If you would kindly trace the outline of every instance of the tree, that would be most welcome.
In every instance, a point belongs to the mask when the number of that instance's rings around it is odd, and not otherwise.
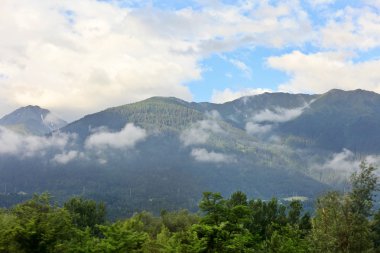
[[[288,212],[288,220],[290,224],[295,225],[299,223],[302,210],[302,206],[301,201],[297,200],[292,200],[290,204],[289,203],[289,208],[290,210]]]
[[[147,241],[148,237],[147,233],[143,232],[140,232],[130,228],[128,221],[123,222],[117,222],[109,226],[99,225],[99,227],[104,237],[99,240],[95,245],[96,251],[94,252],[103,252],[107,253],[116,252],[142,252],[143,245]]]
[[[369,166],[364,160],[360,165],[359,171],[352,174],[351,179],[352,189],[349,195],[351,199],[352,211],[356,213],[365,217],[368,217],[372,215],[373,201],[373,194],[377,187],[377,176],[373,173],[376,169],[374,166],[370,165]]]
[[[373,237],[374,247],[376,251],[376,252],[380,252],[380,210],[378,210],[374,215],[374,217],[371,223],[371,229],[373,233],[372,235]]]
[[[372,214],[373,200],[373,192],[376,188],[377,182],[377,178],[374,173],[375,168],[362,161],[359,171],[354,173],[351,178],[352,187],[352,191],[343,195],[337,192],[331,192],[318,199],[316,209],[316,214],[313,220],[313,227],[311,239],[315,252],[350,252],[354,253],[359,252],[370,252],[373,248],[372,233],[368,217]]]
[[[195,224],[199,223],[199,218],[196,214],[192,214],[187,210],[179,210],[181,211],[167,212],[162,212],[161,215],[162,222],[165,227],[171,232],[176,232],[185,231],[189,229],[193,224]]]
[[[96,225],[104,224],[106,219],[106,209],[104,203],[97,204],[95,201],[91,200],[84,199],[81,197],[74,197],[64,203],[64,207],[72,216],[73,222],[77,227],[81,229],[85,229],[86,227],[90,228],[92,232],[96,232]]]
[[[50,203],[51,199],[50,195],[45,193],[41,195],[36,195],[30,200],[15,206],[10,213],[16,217],[16,223],[12,229],[14,230],[10,239],[14,241],[17,249],[16,252],[34,252],[38,253],[49,252],[59,252],[63,245],[77,234],[72,222],[70,214],[65,210]]]

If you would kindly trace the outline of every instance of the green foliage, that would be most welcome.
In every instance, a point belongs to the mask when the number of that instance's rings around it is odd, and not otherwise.
[[[290,252],[295,253],[303,253],[310,252],[311,248],[309,242],[303,239],[301,231],[296,229],[290,225],[288,225],[274,231],[270,239],[264,245],[267,252],[274,253],[286,253]]]
[[[373,237],[374,247],[376,250],[376,252],[380,252],[380,210],[378,210],[374,215],[374,217],[370,225],[371,227],[372,235]]]
[[[16,206],[10,211],[10,214],[6,214],[2,220],[10,224],[6,228],[5,236],[8,242],[4,244],[0,247],[8,247],[17,252],[37,252],[41,253],[46,252],[52,252],[59,251],[63,244],[75,235],[75,230],[72,224],[71,216],[66,210],[50,204],[50,197],[47,193],[40,195],[36,195],[30,200]],[[3,244],[5,240],[1,240]]]
[[[373,238],[373,232],[377,232],[377,215],[372,223],[372,232],[370,223],[367,217],[371,215],[373,204],[373,192],[376,188],[377,182],[377,178],[374,173],[375,168],[363,162],[360,166],[360,170],[352,175],[352,191],[345,195],[335,192],[331,192],[318,199],[315,218],[313,220],[313,226],[311,238],[315,252],[369,252],[373,250],[373,244],[377,244],[377,237]]]
[[[192,214],[187,210],[179,210],[181,211],[177,211],[169,212],[165,211],[161,213],[161,217],[163,225],[171,232],[180,232],[188,230],[193,224],[197,224],[199,222],[199,218],[196,214]]]
[[[104,203],[97,204],[94,200],[87,200],[80,197],[73,197],[64,203],[64,208],[71,214],[74,224],[79,228],[84,229],[88,227],[93,231],[95,230],[95,226],[99,224],[104,224],[106,216],[106,209]]]
[[[303,211],[303,204],[299,201],[292,201],[286,205],[274,198],[268,201],[257,199],[250,200],[245,193],[238,191],[226,199],[219,193],[205,192],[199,206],[201,215],[197,215],[185,210],[170,212],[164,210],[159,217],[144,211],[136,214],[129,218],[110,223],[105,222],[105,205],[94,201],[76,197],[69,200],[61,207],[54,204],[48,194],[36,195],[31,199],[10,209],[0,209],[0,252],[35,252],[102,253],[106,252],[187,253],[235,253],[247,252],[270,253],[347,253],[380,252],[380,211],[376,212],[372,220],[368,217],[372,212],[373,202],[372,193],[376,188],[377,179],[374,175],[374,168],[363,163],[359,172],[352,176],[352,191],[346,194],[335,192],[328,193],[318,199],[314,217]]]
[[[109,226],[99,226],[100,229],[104,237],[100,239],[96,244],[98,252],[142,252],[142,247],[149,236],[144,232],[137,231],[131,227],[128,221],[125,222],[117,222]]]
[[[377,177],[373,172],[377,169],[371,165],[367,165],[364,161],[360,164],[360,171],[352,174],[351,178],[352,190],[349,195],[351,200],[352,212],[362,215],[366,217],[370,216],[372,214],[373,200],[373,194],[377,187]]]

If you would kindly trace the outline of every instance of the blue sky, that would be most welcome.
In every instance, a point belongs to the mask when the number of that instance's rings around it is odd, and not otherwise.
[[[251,0],[231,1],[201,0],[188,1],[82,0],[52,1],[4,0],[0,2],[0,31],[5,35],[0,42],[0,116],[21,106],[36,104],[50,109],[69,120],[109,107],[134,102],[153,96],[174,96],[189,101],[207,101],[221,103],[243,96],[259,94],[265,92],[322,93],[334,88],[349,90],[360,88],[380,92],[380,2],[375,0],[352,1],[330,0],[288,0],[284,1],[266,0]]]

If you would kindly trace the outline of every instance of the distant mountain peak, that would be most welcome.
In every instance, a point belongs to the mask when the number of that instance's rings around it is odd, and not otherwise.
[[[29,105],[17,109],[11,113],[6,115],[0,119],[0,125],[4,126],[19,133],[25,134],[42,135],[49,133],[67,125],[66,121],[62,120],[57,116],[53,114],[48,110],[36,105]]]

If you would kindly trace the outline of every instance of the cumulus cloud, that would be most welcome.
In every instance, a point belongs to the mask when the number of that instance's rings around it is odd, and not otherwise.
[[[0,4],[0,29],[3,35],[0,44],[0,89],[1,113],[6,113],[12,108],[27,104],[37,104],[52,109],[67,119],[71,120],[86,113],[112,106],[140,100],[154,95],[173,96],[189,100],[193,97],[185,83],[199,79],[202,73],[201,60],[213,53],[222,53],[242,47],[250,47],[260,45],[279,47],[290,44],[300,45],[309,38],[312,30],[308,16],[296,1],[273,3],[269,1],[243,2],[232,5],[223,4],[209,5],[200,3],[200,8],[160,9],[152,5],[133,7],[126,4],[122,7],[114,1],[72,0],[31,1],[25,0],[16,1],[2,0]]]
[[[217,122],[217,119],[221,116],[215,111],[206,114],[207,119],[199,121],[193,124],[187,129],[186,129],[181,133],[180,138],[181,141],[184,146],[188,146],[193,145],[202,144],[206,143],[212,133],[223,133],[224,131],[223,130]]]
[[[352,54],[332,52],[327,52],[311,54],[305,54],[299,51],[293,51],[292,53],[276,57],[272,57],[268,58],[268,62],[269,66],[287,73],[290,77],[289,81],[279,86],[279,90],[283,91],[292,92],[323,93],[334,88],[347,89],[351,90],[360,88],[380,92],[380,73],[378,70],[380,67],[380,60],[371,60],[364,62],[354,62],[351,60]]]
[[[234,157],[233,156],[221,153],[217,153],[212,151],[210,152],[203,148],[198,148],[200,149],[192,149],[191,156],[197,161],[202,162],[221,163],[230,163],[235,161]]]
[[[85,147],[88,149],[103,149],[110,148],[121,149],[132,148],[139,142],[143,140],[148,136],[145,130],[130,123],[128,123],[122,130],[118,132],[100,131],[93,134],[88,137],[85,142]]]
[[[42,155],[49,151],[59,150],[63,150],[71,145],[75,141],[76,137],[75,135],[71,135],[59,133],[55,133],[48,137],[32,136],[27,136],[18,134],[14,132],[3,127],[0,127],[0,155],[16,155],[22,157],[29,157],[37,155]]]
[[[223,90],[213,90],[211,101],[214,103],[222,103],[229,102],[244,96],[251,96],[261,94],[268,92],[272,92],[272,90],[268,89],[256,88],[258,89],[252,88],[248,88],[240,90],[235,91],[230,89],[231,88],[227,88]]]
[[[361,8],[353,8],[349,6],[345,8],[332,13],[327,18],[327,24],[317,32],[320,34],[318,43],[325,48],[343,50],[341,49],[358,50],[369,50],[380,46],[380,16],[378,11],[368,6],[365,6]],[[378,1],[376,1],[379,7]]]
[[[58,154],[57,154],[53,157],[52,161],[61,164],[66,164],[71,161],[78,158],[78,157],[83,156],[83,154],[75,150],[71,150],[67,152],[66,151],[62,153]]]

